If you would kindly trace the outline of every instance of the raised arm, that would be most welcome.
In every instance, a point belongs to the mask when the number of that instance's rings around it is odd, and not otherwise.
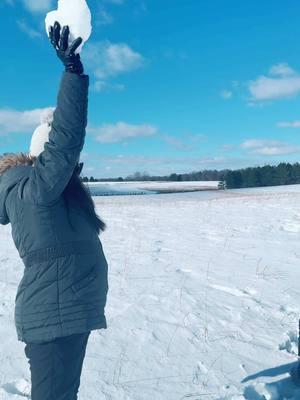
[[[56,23],[50,32],[50,39],[52,44],[55,48],[58,56],[62,61],[65,66],[65,70],[62,76],[57,101],[57,106],[54,112],[53,120],[48,142],[45,143],[44,150],[37,158],[29,176],[22,181],[20,187],[20,196],[24,201],[37,204],[46,205],[56,201],[62,193],[70,179],[77,165],[84,143],[87,121],[89,76],[84,74],[79,54],[75,55],[74,52],[81,43],[82,39],[78,37],[68,48],[68,27],[64,27],[60,36],[59,32],[61,27]]]

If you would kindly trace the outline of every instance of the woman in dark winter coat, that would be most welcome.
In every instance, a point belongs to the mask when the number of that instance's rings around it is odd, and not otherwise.
[[[93,201],[90,194],[81,181],[79,176],[82,165],[78,162],[84,143],[87,121],[89,75],[84,74],[80,56],[74,52],[83,40],[79,37],[69,47],[68,43],[69,27],[62,27],[56,22],[50,30],[50,40],[65,68],[61,79],[56,108],[53,114],[53,120],[49,128],[48,140],[35,138],[32,142],[30,154],[6,154],[0,158],[0,223],[4,225],[11,223],[13,240],[25,267],[23,276],[18,288],[15,300],[15,322],[18,339],[25,343],[25,353],[30,363],[32,390],[32,400],[76,400],[80,383],[80,377],[88,338],[91,330],[107,328],[106,319],[104,312],[108,289],[108,267],[99,236],[106,226],[96,213]]]

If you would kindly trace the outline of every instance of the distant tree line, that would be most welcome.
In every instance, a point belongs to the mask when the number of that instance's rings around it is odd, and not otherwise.
[[[288,163],[281,163],[276,166],[272,166],[268,165],[261,167],[252,167],[231,171],[233,170],[228,171],[225,178],[227,188],[241,188],[250,187],[271,186],[295,184],[300,183],[300,163],[296,163],[292,164]]]
[[[294,184],[300,184],[300,163],[280,163],[275,166],[270,165],[251,167],[235,170],[228,169],[220,170],[206,170],[180,174],[174,173],[164,176],[158,176],[150,175],[146,172],[136,172],[132,175],[125,177],[96,179],[92,175],[90,178],[86,177],[81,178],[85,182],[103,182],[112,181],[116,182],[149,181],[171,181],[175,182],[186,181],[216,181],[225,182],[226,188],[240,188],[266,186],[272,186]]]
[[[197,181],[223,181],[226,175],[229,170],[224,170],[220,171],[214,170],[203,170],[205,171],[194,172],[179,174],[173,173],[169,175],[164,176],[160,176],[150,175],[146,172],[142,173],[140,172],[136,172],[132,175],[129,175],[124,178],[123,177],[113,178],[105,178],[97,179],[92,176],[89,178],[85,176],[81,179],[85,182],[101,182],[114,181],[112,182],[121,181],[131,182],[136,181]]]

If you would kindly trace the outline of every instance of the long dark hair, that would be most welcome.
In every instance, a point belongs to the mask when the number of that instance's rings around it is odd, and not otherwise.
[[[69,210],[71,203],[73,207],[77,207],[84,211],[88,220],[95,229],[99,235],[107,227],[103,220],[98,216],[95,210],[95,204],[92,198],[90,191],[86,185],[84,184],[79,176],[82,168],[83,163],[79,163],[74,170],[73,174],[70,180],[64,190],[63,195],[68,212],[68,216],[70,224],[74,228],[71,222],[69,215]]]

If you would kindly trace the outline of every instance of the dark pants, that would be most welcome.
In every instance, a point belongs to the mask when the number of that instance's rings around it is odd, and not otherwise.
[[[41,343],[26,343],[25,348],[25,353],[30,366],[32,387],[31,392],[31,400],[77,400],[77,396],[80,383],[80,378],[88,340],[90,332],[80,334],[76,334],[57,338],[52,341]]]

